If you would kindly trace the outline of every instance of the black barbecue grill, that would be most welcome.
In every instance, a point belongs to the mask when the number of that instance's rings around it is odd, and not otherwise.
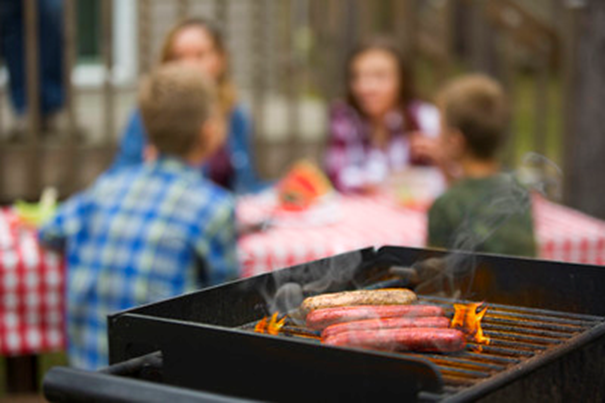
[[[375,352],[321,345],[317,333],[305,328],[291,310],[279,335],[254,333],[254,325],[281,305],[272,298],[285,286],[298,285],[303,294],[291,297],[292,310],[302,297],[316,292],[305,286],[321,284],[323,292],[401,285],[415,286],[411,278],[389,276],[394,267],[421,267],[429,259],[445,261],[453,255],[429,250],[393,247],[377,249],[366,249],[231,283],[119,313],[109,319],[110,367],[94,374],[63,368],[52,369],[45,378],[44,391],[49,400],[58,402],[95,400],[100,401],[222,401],[232,399],[275,401],[376,401],[395,398],[410,401],[602,401],[605,397],[605,323],[605,273],[601,267],[457,252],[453,261],[462,265],[471,262],[474,270],[456,279],[458,289],[466,291],[470,300],[442,296],[443,290],[420,296],[419,303],[441,305],[451,316],[453,304],[484,300],[489,309],[482,321],[484,332],[491,340],[488,346],[469,342],[466,351],[444,354]],[[329,269],[349,273],[345,276],[329,275],[329,281],[321,281]]]

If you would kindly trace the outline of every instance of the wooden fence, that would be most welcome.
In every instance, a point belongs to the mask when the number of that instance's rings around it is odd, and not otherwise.
[[[242,100],[250,109],[255,123],[257,163],[263,176],[275,177],[292,161],[303,156],[320,161],[325,137],[325,112],[328,104],[343,92],[344,60],[350,48],[363,37],[377,33],[394,35],[412,57],[421,92],[429,98],[448,77],[467,71],[484,71],[502,80],[508,90],[516,115],[511,131],[512,136],[506,159],[511,166],[516,165],[524,151],[533,150],[557,162],[562,162],[568,112],[565,102],[568,76],[573,68],[568,57],[574,46],[569,34],[577,16],[556,0],[540,1],[539,13],[527,9],[525,2],[508,0],[491,1],[473,0],[186,0],[137,0],[134,5],[136,10],[136,61],[138,74],[143,74],[155,63],[161,39],[173,23],[186,16],[202,15],[218,20],[226,32],[232,55],[231,66]],[[8,125],[4,118],[0,123],[0,201],[10,202],[16,198],[36,198],[44,185],[57,185],[62,195],[67,195],[91,182],[111,162],[128,107],[119,101],[128,93],[131,100],[137,80],[125,85],[115,81],[115,32],[117,0],[100,0],[100,59],[104,79],[94,94],[102,100],[92,112],[83,107],[90,92],[74,85],[72,78],[76,62],[76,42],[78,37],[76,17],[79,0],[64,0],[64,66],[66,81],[65,122],[61,138],[52,140],[42,139],[39,101],[36,1],[24,1],[25,13],[27,90],[29,105],[28,136],[17,144],[7,141]],[[93,140],[82,138],[91,129],[101,133]],[[98,124],[89,126],[93,114]],[[6,112],[9,107],[5,101],[0,107]],[[0,89],[6,100],[6,85]]]

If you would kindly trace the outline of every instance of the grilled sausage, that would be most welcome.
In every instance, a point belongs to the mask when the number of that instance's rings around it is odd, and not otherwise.
[[[370,319],[336,324],[326,327],[321,334],[323,340],[336,334],[348,331],[357,330],[375,330],[397,328],[449,328],[450,322],[448,318],[442,316],[440,317],[420,317],[416,318],[404,317],[397,317],[378,319]]]
[[[313,310],[335,307],[358,305],[405,305],[410,304],[416,301],[416,294],[410,290],[404,288],[394,289],[366,290],[347,291],[335,293],[323,294],[306,298],[301,305],[302,310],[306,313]]]
[[[328,326],[338,323],[350,322],[368,319],[386,318],[395,317],[415,317],[444,316],[444,311],[441,307],[430,305],[381,305],[377,306],[352,306],[328,308],[311,311],[306,317],[306,326],[315,330],[322,330]]]
[[[356,330],[339,333],[326,338],[323,342],[327,345],[353,347],[385,351],[404,351],[427,352],[453,352],[463,350],[467,344],[464,335],[461,331],[454,329],[432,328],[407,328],[405,329],[361,330]]]

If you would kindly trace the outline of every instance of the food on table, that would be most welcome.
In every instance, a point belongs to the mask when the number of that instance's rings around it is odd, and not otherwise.
[[[436,316],[434,317],[419,317],[415,318],[405,317],[396,317],[377,319],[370,319],[334,324],[329,326],[324,329],[321,335],[322,339],[344,332],[356,330],[376,330],[398,328],[449,328],[450,324],[450,320],[446,317],[442,316]]]
[[[51,186],[44,189],[39,202],[35,203],[26,202],[22,200],[18,200],[15,202],[13,207],[21,224],[31,227],[38,227],[51,218],[55,213],[57,206],[57,190]]]
[[[415,302],[417,298],[415,293],[408,289],[402,288],[392,289],[366,290],[345,291],[334,293],[323,294],[307,298],[302,302],[301,307],[303,311],[308,312],[314,310],[335,307],[366,305],[406,305]]]
[[[301,211],[306,209],[313,205],[317,200],[333,191],[330,181],[316,165],[306,160],[302,160],[294,164],[287,174],[280,182],[277,187],[280,206],[283,210],[292,211]]]
[[[461,331],[455,329],[441,328],[392,328],[394,329],[371,330],[355,330],[338,333],[327,338],[321,341],[327,345],[353,347],[385,351],[442,352],[456,352],[464,349],[466,345],[466,341],[464,335]]]
[[[326,308],[313,310],[306,315],[306,324],[310,329],[317,330],[322,330],[331,325],[339,323],[352,322],[361,320],[382,318],[401,317],[415,318],[420,317],[425,317],[444,316],[444,309],[438,306],[428,305],[363,305],[359,306],[350,306]]]

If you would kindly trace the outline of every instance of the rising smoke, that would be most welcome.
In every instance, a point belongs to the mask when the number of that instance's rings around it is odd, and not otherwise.
[[[328,259],[303,265],[302,269],[297,271],[294,279],[290,271],[276,271],[272,274],[275,286],[275,294],[267,289],[261,291],[270,312],[279,312],[286,313],[297,309],[306,296],[326,292],[336,284],[345,284],[353,279],[356,271],[363,260],[362,252],[351,252]]]
[[[528,153],[523,158],[519,169],[504,174],[503,186],[490,199],[487,206],[469,206],[469,212],[455,233],[453,247],[453,252],[442,258],[433,258],[417,262],[413,265],[420,273],[421,280],[415,289],[419,294],[437,294],[454,298],[469,297],[473,291],[469,288],[463,289],[463,284],[472,284],[476,263],[474,252],[513,216],[531,208],[531,197],[529,190],[554,198],[560,195],[561,171],[556,164],[541,155],[534,153]],[[261,290],[270,312],[291,312],[298,308],[304,298],[308,295],[326,292],[335,284],[344,284],[352,281],[357,269],[363,260],[361,252],[338,255],[333,258],[304,265],[304,270],[298,270],[299,276],[293,279],[289,271],[277,271],[273,273],[275,292]],[[489,230],[479,233],[473,230],[478,225]],[[489,214],[473,214],[478,210],[489,211]],[[482,200],[476,203],[486,202]]]
[[[474,254],[497,231],[514,216],[531,209],[531,193],[535,192],[554,199],[560,198],[561,190],[562,172],[556,164],[540,154],[531,152],[525,155],[520,166],[517,170],[501,174],[504,178],[502,185],[488,200],[477,200],[474,205],[469,205],[464,220],[456,230],[453,237],[452,252],[443,258],[426,260],[413,265],[421,271],[428,271],[432,276],[424,276],[425,280],[416,287],[416,291],[423,294],[437,294],[454,298],[470,297],[472,292],[471,287],[476,267],[476,258]],[[463,290],[463,284],[467,284],[467,288]],[[484,231],[476,231],[477,227]]]

